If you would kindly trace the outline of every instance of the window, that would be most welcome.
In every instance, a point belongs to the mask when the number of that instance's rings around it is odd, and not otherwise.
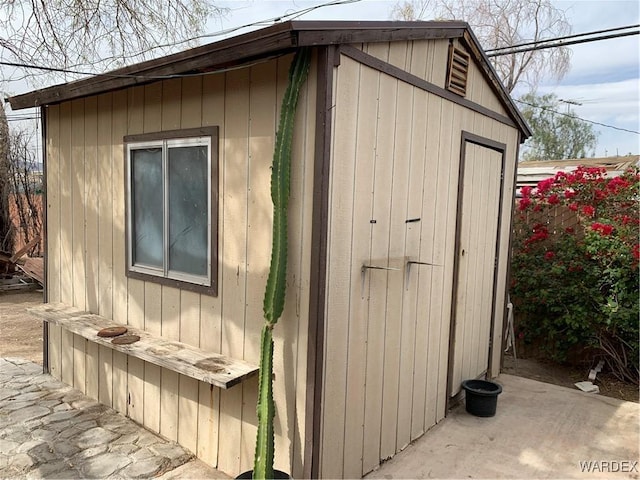
[[[213,127],[125,136],[127,201],[127,275],[132,277],[215,295],[217,291],[217,207],[218,132],[217,127]]]

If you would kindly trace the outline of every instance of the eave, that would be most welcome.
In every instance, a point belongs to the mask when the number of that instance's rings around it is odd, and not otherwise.
[[[163,57],[143,62],[80,80],[53,86],[8,98],[13,110],[49,105],[179,76],[194,75],[222,71],[291,52],[300,47],[309,46],[322,46],[359,43],[461,38],[481,66],[483,74],[503,103],[525,138],[531,135],[529,128],[501,83],[467,23],[458,21],[404,22],[380,21],[288,21],[265,28]]]

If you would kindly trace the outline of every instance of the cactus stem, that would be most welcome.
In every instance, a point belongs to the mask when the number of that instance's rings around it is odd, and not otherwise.
[[[308,74],[310,62],[310,49],[301,47],[296,53],[289,70],[289,81],[282,104],[271,173],[271,196],[273,204],[273,236],[270,268],[266,286],[263,306],[265,322],[261,336],[261,347],[257,409],[258,427],[253,475],[253,479],[272,479],[274,458],[274,427],[275,407],[273,399],[273,341],[272,332],[284,309],[286,285],[287,253],[287,233],[288,201],[290,186],[291,150],[295,113],[300,90]]]

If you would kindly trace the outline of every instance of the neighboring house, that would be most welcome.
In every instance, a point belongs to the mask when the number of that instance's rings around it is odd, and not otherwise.
[[[630,168],[640,166],[640,155],[629,155],[622,157],[589,158],[539,161],[526,161],[518,163],[516,185],[516,197],[520,197],[521,188],[527,186],[535,188],[540,181],[555,177],[558,172],[570,172],[576,170],[578,166],[605,168],[607,177],[614,177],[620,175]],[[567,228],[574,228],[578,223],[578,213],[561,204],[554,206],[552,213],[527,211],[528,222],[534,224],[538,222],[545,223],[550,231],[563,230]],[[514,205],[516,214],[518,214],[518,201]],[[578,235],[583,235],[579,231]]]
[[[554,177],[557,172],[564,171],[566,172],[573,171],[580,165],[590,167],[605,168],[607,177],[623,174],[628,168],[640,166],[640,155],[628,155],[609,157],[572,159],[539,161],[524,161],[518,163],[517,178],[517,188],[519,189],[524,186],[536,187],[537,183],[548,178]]]
[[[290,205],[288,290],[284,315],[275,330],[276,467],[297,477],[352,478],[363,476],[442,420],[463,379],[499,374],[505,305],[509,236],[518,145],[531,134],[465,22],[308,22],[288,22],[98,76],[10,98],[13,109],[41,106],[46,138],[48,310],[47,367],[52,374],[166,437],[179,442],[206,462],[233,476],[252,467],[256,425],[257,378],[243,375],[223,389],[205,373],[207,362],[164,362],[173,348],[193,355],[222,353],[230,366],[258,363],[263,298],[271,246],[270,168],[280,105],[293,52],[299,47],[313,47],[312,68],[299,100],[294,137]],[[79,327],[100,318],[139,331],[147,347],[113,347]],[[62,318],[83,309],[101,317],[80,315]]]

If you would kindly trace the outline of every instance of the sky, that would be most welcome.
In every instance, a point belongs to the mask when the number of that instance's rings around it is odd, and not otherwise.
[[[553,93],[562,99],[578,103],[570,107],[577,116],[587,120],[636,132],[640,132],[640,35],[569,46],[572,52],[571,69],[562,80],[544,79],[538,87],[538,94]],[[564,10],[574,33],[579,33],[640,24],[640,2],[624,0],[564,0],[552,2],[558,8]],[[327,3],[329,0],[235,0],[231,1],[215,1],[216,5],[229,9],[224,17],[211,19],[204,30],[208,33],[216,33],[256,22],[266,21],[263,26],[272,24],[275,18]],[[318,8],[297,18],[301,20],[389,20],[396,0],[361,0],[343,4]],[[598,144],[594,153],[596,157],[635,154],[640,154],[640,134],[627,132],[593,124],[595,130],[598,134]],[[212,41],[258,28],[254,26],[223,35],[211,37]],[[15,85],[11,86],[12,94],[33,90],[29,85]],[[517,88],[513,93],[516,98],[527,91]]]
[[[640,35],[619,38],[581,44],[571,46],[571,69],[562,80],[544,79],[538,88],[537,94],[555,93],[559,98],[582,104],[570,107],[578,117],[604,124],[640,132]],[[596,0],[553,1],[555,6],[565,12],[574,34],[610,28],[640,24],[640,1]],[[220,6],[229,8],[228,16],[209,22],[209,31],[228,29],[258,21],[273,18],[327,2],[321,1],[250,0],[217,2]],[[319,8],[299,18],[307,20],[389,20],[395,0],[362,0],[353,3]],[[596,157],[635,154],[640,154],[640,134],[621,131],[594,124],[594,129],[598,134],[598,144],[594,153]],[[517,98],[528,91],[524,89],[516,89],[512,95]]]

